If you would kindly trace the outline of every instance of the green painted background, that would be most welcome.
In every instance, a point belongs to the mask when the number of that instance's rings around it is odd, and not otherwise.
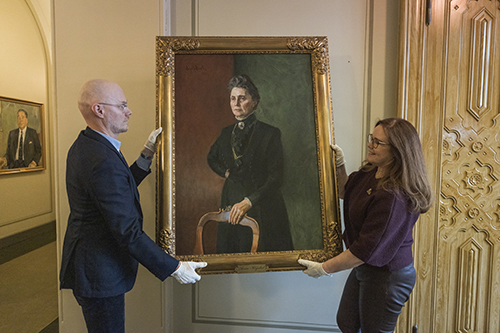
[[[284,184],[282,190],[290,220],[294,246],[296,250],[322,249],[322,230],[316,142],[314,107],[312,80],[311,59],[309,54],[264,54],[252,55],[235,55],[235,75],[248,74],[259,90],[261,100],[255,113],[259,120],[277,127],[281,130],[285,162]]]

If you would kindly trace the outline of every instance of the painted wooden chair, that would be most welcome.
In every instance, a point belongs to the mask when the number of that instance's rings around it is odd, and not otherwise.
[[[221,209],[217,212],[210,212],[203,215],[199,221],[196,231],[196,242],[194,250],[194,255],[199,255],[204,254],[203,241],[203,231],[204,227],[207,223],[211,221],[220,222],[225,222],[229,223],[230,206],[224,210]],[[252,229],[253,239],[251,248],[250,252],[253,253],[257,252],[258,243],[259,237],[259,226],[256,220],[250,217],[246,216],[240,221],[240,225],[249,227]]]

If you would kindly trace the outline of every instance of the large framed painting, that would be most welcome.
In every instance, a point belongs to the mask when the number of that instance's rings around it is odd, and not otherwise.
[[[38,171],[45,169],[44,139],[43,104],[35,102],[4,97],[0,97],[0,175]]]
[[[342,252],[341,231],[335,168],[332,161],[333,123],[331,108],[328,45],[327,37],[156,37],[157,122],[164,130],[159,143],[157,165],[157,242],[169,253],[181,260],[202,260],[209,263],[200,273],[239,273],[296,270],[304,269],[296,261],[301,258],[322,262]]]

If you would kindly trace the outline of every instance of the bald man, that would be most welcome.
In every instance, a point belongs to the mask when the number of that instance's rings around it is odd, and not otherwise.
[[[128,122],[132,112],[128,107],[126,97],[118,84],[105,80],[91,80],[83,85],[78,103],[78,107],[87,124],[87,128],[81,132],[69,151],[67,158],[66,184],[70,208],[70,214],[64,242],[60,278],[60,287],[71,289],[83,312],[88,332],[124,332],[124,294],[133,288],[135,281],[139,262],[162,281],[172,274],[180,283],[193,283],[201,279],[194,269],[205,267],[207,263],[181,262],[169,255],[143,232],[143,219],[137,187],[144,178],[151,172],[150,166],[156,150],[155,145],[157,136],[161,133],[161,127],[151,133],[138,159],[129,167],[120,151],[120,142],[117,135],[128,130]]]

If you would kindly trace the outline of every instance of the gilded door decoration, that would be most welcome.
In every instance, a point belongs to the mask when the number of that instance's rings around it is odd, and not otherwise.
[[[398,332],[418,332],[441,333],[496,333],[500,332],[500,99],[500,0],[432,0],[432,21],[425,27],[423,15],[430,1],[416,2],[403,2],[402,40],[401,113],[418,126],[431,179],[437,194],[437,201],[429,214],[422,215],[415,232],[415,261],[418,274],[417,286],[409,303],[411,309],[398,327]]]
[[[442,160],[440,209],[437,268],[437,318],[447,319],[436,321],[437,332],[488,332],[493,328],[490,313],[499,313],[498,291],[500,279],[500,268],[495,260],[498,256],[500,235],[498,213],[500,167],[498,134],[500,130],[499,120],[499,85],[500,47],[494,40],[500,36],[500,14],[498,1],[463,1],[450,1],[448,9],[449,18],[446,41],[450,56],[445,59],[446,76],[444,82],[444,121],[442,143]]]

